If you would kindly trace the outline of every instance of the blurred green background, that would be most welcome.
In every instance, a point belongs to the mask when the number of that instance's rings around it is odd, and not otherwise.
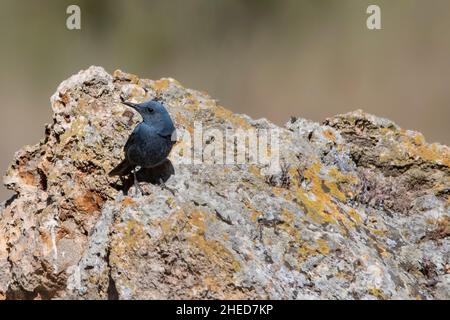
[[[429,141],[450,144],[450,0],[401,0],[391,1],[337,0],[174,0],[159,1],[129,0],[87,0],[83,1],[47,0],[0,0],[0,93],[1,103],[0,134],[0,171],[4,172],[15,151],[25,144],[33,144],[43,137],[44,124],[51,121],[49,98],[60,82],[69,76],[91,65],[101,65],[111,72],[118,68],[147,78],[174,77],[188,87],[206,91],[231,110],[257,117],[265,117],[279,124],[285,123],[292,114],[322,122],[326,117],[360,108],[372,113],[392,119],[405,128],[421,131]],[[366,9],[370,3],[381,6],[383,31],[371,31],[366,28]],[[66,7],[71,4],[80,5],[82,12],[82,30],[72,32],[66,28]],[[3,188],[0,192],[0,199],[6,198],[8,192]]]

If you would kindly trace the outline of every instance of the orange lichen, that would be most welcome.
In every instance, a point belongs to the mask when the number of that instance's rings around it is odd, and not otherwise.
[[[122,201],[122,205],[127,206],[134,205],[135,203],[135,201],[130,197],[125,197]]]
[[[428,144],[415,145],[408,141],[405,145],[407,150],[410,155],[421,158],[426,161],[428,161],[442,164],[450,168],[450,150],[445,146],[440,146],[439,148],[437,144],[426,145]]]
[[[89,191],[87,191],[81,196],[74,199],[74,203],[77,209],[81,211],[82,212],[90,214],[91,213],[99,211],[102,206],[103,202],[103,199],[97,193]]]
[[[68,95],[64,93],[65,94],[60,93],[60,101],[65,105],[67,105],[70,101],[70,99]]]
[[[336,137],[333,132],[329,129],[327,129],[323,131],[324,136],[329,140],[334,141],[332,142],[336,142]]]
[[[206,276],[203,281],[203,282],[207,287],[208,291],[212,291],[216,292],[220,290],[221,287],[217,279],[213,277],[209,276]]]
[[[421,133],[409,134],[404,129],[399,131],[393,131],[382,137],[386,142],[395,141],[396,145],[380,154],[380,161],[385,162],[391,162],[396,163],[409,162],[413,159],[444,165],[450,168],[450,150],[447,146],[435,144],[427,144]]]
[[[27,171],[19,171],[19,175],[20,177],[26,185],[32,185],[32,186],[36,185],[36,181],[34,176],[31,172]]]

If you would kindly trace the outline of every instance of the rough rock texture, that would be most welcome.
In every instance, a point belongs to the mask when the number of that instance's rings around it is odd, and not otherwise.
[[[52,97],[53,123],[46,126],[45,136],[39,144],[25,147],[17,152],[3,182],[17,194],[2,204],[0,214],[0,299],[153,299],[180,298],[367,299],[450,299],[450,152],[447,146],[427,144],[420,133],[400,129],[395,123],[359,111],[333,117],[320,124],[302,119],[292,119],[280,132],[282,172],[272,175],[265,174],[267,165],[251,164],[236,165],[186,164],[179,149],[172,152],[169,163],[156,172],[140,171],[141,185],[148,194],[137,198],[129,181],[108,177],[107,173],[121,160],[123,145],[139,117],[120,103],[121,97],[139,102],[156,97],[164,101],[179,130],[193,131],[194,121],[202,122],[203,129],[278,128],[269,122],[231,113],[204,93],[184,88],[174,79],[146,80],[117,70],[112,76],[99,67],[92,67],[63,82]],[[301,108],[293,108],[293,112],[301,113]],[[161,176],[166,185],[158,183]]]

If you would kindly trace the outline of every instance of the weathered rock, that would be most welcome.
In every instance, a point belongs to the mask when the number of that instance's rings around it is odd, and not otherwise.
[[[63,82],[52,97],[53,123],[46,126],[45,137],[39,144],[25,147],[17,153],[3,181],[17,195],[2,204],[0,216],[0,299],[137,299],[196,298],[351,299],[450,299],[450,152],[448,147],[436,144],[427,144],[421,134],[401,129],[389,120],[377,118],[359,111],[330,118],[322,125],[302,119],[293,119],[282,129],[263,119],[255,121],[246,116],[234,114],[220,106],[206,94],[185,88],[173,79],[147,80],[119,71],[112,76],[99,67],[92,67]],[[123,145],[139,117],[120,103],[120,97],[137,101],[158,97],[167,105],[178,129],[193,133],[194,122],[202,122],[203,129],[216,127],[219,131],[264,128],[279,131],[282,172],[268,175],[268,164],[221,165],[212,163],[212,156],[206,154],[201,164],[186,163],[186,155],[176,148],[163,168],[139,172],[147,196],[133,197],[133,188],[127,192],[131,181],[109,178],[107,174],[121,159]]]

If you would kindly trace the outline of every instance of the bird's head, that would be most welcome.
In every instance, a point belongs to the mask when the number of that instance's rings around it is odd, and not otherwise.
[[[144,122],[150,124],[156,125],[157,124],[164,124],[164,122],[168,122],[172,123],[169,115],[166,109],[162,104],[162,103],[156,100],[151,100],[140,104],[123,101],[122,103],[132,108],[138,112],[142,117]]]

